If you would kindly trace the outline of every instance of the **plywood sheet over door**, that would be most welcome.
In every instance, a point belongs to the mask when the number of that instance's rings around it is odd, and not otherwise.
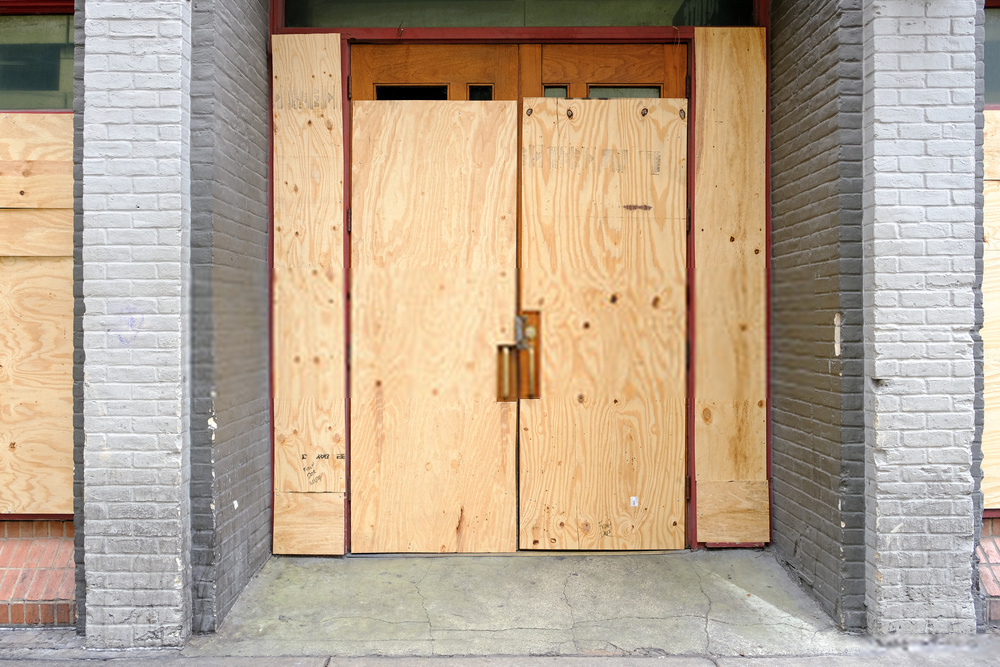
[[[403,102],[355,102],[353,112],[352,165],[352,378],[351,382],[352,464],[351,527],[353,552],[502,552],[515,550],[515,403],[496,402],[497,345],[514,343],[516,210],[516,102]]]
[[[273,262],[274,481],[275,485],[274,552],[281,554],[335,554],[344,553],[345,431],[345,397],[343,189],[344,172],[340,39],[336,34],[274,35],[273,39],[274,217]],[[295,497],[308,492],[310,498]]]
[[[541,312],[541,399],[521,399],[520,448],[520,545],[522,549],[668,549],[684,547],[685,521],[686,174],[687,102],[679,99],[571,100],[525,98],[522,131],[522,309]]]
[[[766,263],[766,53],[764,28],[697,28],[695,34],[695,64],[697,76],[697,97],[694,223],[695,276],[695,336],[694,356],[695,390],[695,494],[698,543],[753,543],[769,541],[769,499],[767,462]]]
[[[72,342],[73,308],[72,113],[4,113],[0,115],[0,514],[70,514],[73,510]]]

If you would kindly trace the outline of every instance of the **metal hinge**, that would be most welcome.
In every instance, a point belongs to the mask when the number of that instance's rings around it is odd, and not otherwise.
[[[348,234],[350,234],[352,230],[352,212],[351,208],[348,208],[347,212],[346,229]]]
[[[347,78],[347,97],[349,100],[352,99],[352,80],[350,74]]]

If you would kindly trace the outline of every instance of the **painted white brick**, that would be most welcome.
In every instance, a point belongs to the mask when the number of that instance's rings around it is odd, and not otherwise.
[[[190,474],[187,454],[189,395],[185,381],[188,351],[187,242],[190,227],[189,188],[191,5],[183,0],[161,2],[87,2],[85,9],[83,199],[84,327],[84,421],[87,441],[84,450],[84,498],[87,643],[98,648],[181,645],[190,632],[191,602],[190,566],[190,502],[186,481]],[[108,576],[124,570],[122,556],[144,555],[144,576]],[[134,490],[154,484],[153,502],[134,503]],[[144,610],[141,619],[123,625],[120,620],[139,607]]]
[[[974,369],[970,331],[974,325],[975,235],[974,98],[975,43],[971,33],[977,5],[967,0],[942,0],[931,3],[900,0],[865,0],[864,5],[864,247],[867,479],[867,595],[869,630],[875,634],[976,631],[972,591],[971,443],[974,424]],[[922,40],[927,47],[920,53],[913,53],[914,40]],[[940,560],[928,557],[937,551],[946,556]],[[920,76],[925,83],[918,88],[911,85]],[[898,155],[896,165],[884,158]]]

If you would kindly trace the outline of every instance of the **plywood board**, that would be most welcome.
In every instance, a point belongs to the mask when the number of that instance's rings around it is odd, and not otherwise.
[[[0,114],[0,162],[17,161],[42,161],[73,162],[73,113],[19,113],[5,112]]]
[[[345,550],[345,506],[343,493],[288,493],[276,491],[274,496],[273,553],[280,555],[342,555]]]
[[[520,448],[520,547],[524,549],[668,549],[684,547],[685,503],[686,188],[686,100],[569,100],[526,98],[522,120],[522,309],[542,312],[541,399],[521,399]]]
[[[985,124],[984,131],[984,178],[988,180],[1000,180],[1000,110],[988,109],[984,111]]]
[[[73,165],[71,161],[0,161],[0,208],[73,208]]]
[[[984,399],[983,458],[982,465],[983,475],[982,488],[984,495],[984,507],[988,509],[1000,509],[1000,181],[984,181],[984,254],[983,297],[984,319],[981,335],[984,348]]]
[[[73,209],[0,209],[0,256],[73,256]]]
[[[343,116],[339,35],[282,35],[273,37],[274,189],[273,345],[275,486],[278,493],[345,492],[345,399],[344,189]]]
[[[767,481],[701,481],[696,483],[697,513],[697,541],[707,543],[764,543],[770,541],[769,490]]]
[[[72,258],[9,258],[0,258],[0,513],[72,513],[73,442],[72,437],[72,353],[73,295]]]
[[[514,404],[496,401],[497,345],[514,343],[516,211],[516,104],[512,102],[406,102],[355,102],[353,120],[352,322],[354,339],[351,364],[352,552],[502,552],[516,549],[515,454],[516,411]]]
[[[698,100],[696,122],[694,232],[695,262],[695,340],[693,361],[695,378],[695,470],[698,487],[707,482],[764,482],[767,478],[766,422],[767,418],[766,279],[766,53],[764,28],[695,28],[695,48]],[[698,537],[719,532],[712,524],[717,513],[702,514],[700,493],[697,501]],[[744,536],[734,535],[733,542],[759,541]],[[766,504],[766,495],[755,497]]]

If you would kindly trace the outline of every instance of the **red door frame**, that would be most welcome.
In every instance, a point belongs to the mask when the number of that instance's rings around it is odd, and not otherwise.
[[[283,26],[284,0],[271,0],[271,34],[337,33],[341,36],[342,81],[347,81],[350,73],[350,45],[357,43],[389,44],[412,43],[460,44],[467,43],[670,43],[688,44],[689,112],[692,121],[688,125],[688,155],[695,147],[696,89],[694,35],[694,27],[555,27],[533,28],[288,28]],[[697,542],[697,489],[694,465],[694,405],[695,385],[694,368],[695,350],[694,235],[689,233],[687,239],[688,342],[686,451],[690,496],[688,501],[685,544],[687,548],[722,547],[761,547],[764,543],[710,544]],[[770,305],[771,275],[770,114],[768,104],[766,135],[766,217],[765,221],[766,287],[766,398],[769,409],[771,404],[771,309]],[[345,390],[345,553],[350,553],[350,396]],[[345,203],[349,201],[351,173],[350,169],[351,103],[348,85],[342,87]],[[344,283],[345,325],[345,344],[350,350],[350,283],[349,204],[345,204],[343,213],[345,278]],[[766,427],[766,477],[769,483],[769,539],[773,538],[773,486],[771,482],[771,416],[768,408]],[[688,209],[689,229],[694,230],[694,162],[689,159],[687,165]],[[755,20],[769,31],[769,0],[754,0]],[[273,181],[272,177],[269,198],[269,233],[273,238]],[[345,381],[349,389],[350,369],[345,358]],[[273,243],[269,250],[269,270],[273,273]],[[274,472],[273,468],[274,426],[272,418],[272,490]],[[271,139],[271,152],[273,161],[273,132],[269,132]],[[273,385],[270,401],[273,416]],[[770,71],[766,86],[770,90]],[[274,306],[271,294],[269,309]]]

